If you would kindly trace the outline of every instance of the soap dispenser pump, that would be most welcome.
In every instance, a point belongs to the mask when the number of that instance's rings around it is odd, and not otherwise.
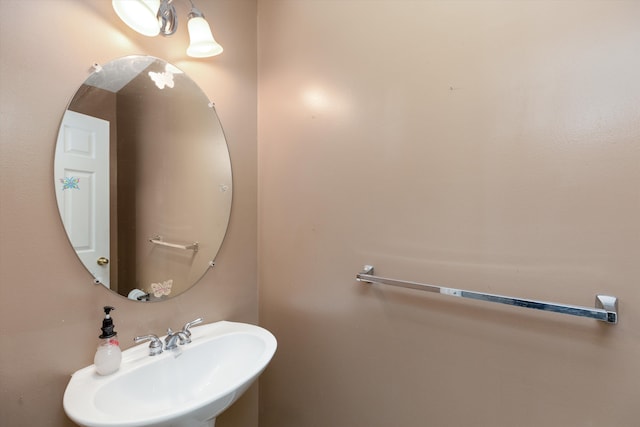
[[[99,337],[101,340],[94,358],[94,363],[98,374],[103,375],[108,375],[117,371],[120,367],[122,356],[117,337],[117,332],[114,331],[114,323],[109,313],[116,308],[109,306],[104,306],[105,317],[102,324],[102,333]]]

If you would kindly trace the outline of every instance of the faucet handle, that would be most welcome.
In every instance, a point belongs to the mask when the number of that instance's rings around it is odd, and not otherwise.
[[[198,318],[194,320],[186,323],[183,328],[182,331],[189,336],[191,335],[191,332],[188,330],[193,326],[194,326],[203,322],[203,318]]]
[[[135,337],[134,340],[135,343],[139,343],[147,341],[151,341],[149,345],[149,355],[154,356],[162,353],[163,349],[162,343],[158,336],[153,334],[149,334],[151,335],[139,336]]]
[[[194,320],[186,323],[181,331],[186,335],[187,339],[186,343],[190,343],[191,341],[190,336],[191,338],[191,333],[190,329],[193,325],[194,326],[203,322],[203,318],[198,318]]]

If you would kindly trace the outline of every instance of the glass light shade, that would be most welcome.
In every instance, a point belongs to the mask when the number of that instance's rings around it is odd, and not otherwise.
[[[160,31],[160,24],[157,17],[157,13],[160,6],[160,0],[112,0],[112,4],[113,8],[122,21],[126,23],[131,28],[141,34],[152,37],[158,35]]]
[[[198,58],[215,56],[223,52],[223,48],[214,39],[208,22],[202,17],[198,16],[189,19],[188,24],[188,30],[190,38],[190,44],[187,50],[187,55]]]

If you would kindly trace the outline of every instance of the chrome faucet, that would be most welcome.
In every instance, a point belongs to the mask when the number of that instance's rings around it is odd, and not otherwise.
[[[181,346],[191,341],[190,339],[184,331],[173,332],[171,328],[168,328],[167,332],[167,336],[165,338],[165,350],[172,350],[178,347],[176,343],[178,341]]]
[[[202,318],[198,318],[194,320],[186,323],[181,331],[173,332],[171,328],[168,328],[167,335],[165,339],[165,350],[171,350],[177,347],[176,341],[181,345],[192,343],[191,342],[191,333],[190,328],[195,325],[200,324],[203,320]]]
[[[134,338],[134,343],[138,343],[146,341],[151,341],[149,347],[149,355],[154,356],[163,353],[163,347],[162,342],[156,335],[150,334],[151,335],[139,336]]]
[[[176,348],[178,344],[182,345],[191,343],[191,333],[190,328],[195,325],[202,323],[203,319],[202,318],[198,318],[185,324],[181,331],[174,332],[171,328],[168,328],[164,346],[164,350],[172,350]],[[149,355],[154,356],[163,353],[163,345],[161,340],[155,335],[151,334],[149,335],[134,337],[134,342],[138,343],[146,341],[151,341],[149,347]]]

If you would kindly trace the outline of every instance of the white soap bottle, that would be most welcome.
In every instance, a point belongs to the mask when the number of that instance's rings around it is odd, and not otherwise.
[[[117,371],[120,367],[122,356],[117,337],[117,332],[114,331],[114,326],[113,321],[110,316],[110,312],[115,308],[110,306],[104,306],[105,317],[101,328],[102,333],[99,337],[101,340],[94,358],[94,363],[98,374],[103,375],[108,375]]]

